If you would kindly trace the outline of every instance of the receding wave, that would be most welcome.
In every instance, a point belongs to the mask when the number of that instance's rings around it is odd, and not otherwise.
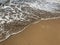
[[[60,3],[53,2],[49,2],[45,0],[1,0],[0,3],[0,42],[5,40],[11,35],[16,34],[22,31],[31,24],[38,21],[51,19],[55,19],[60,18]]]

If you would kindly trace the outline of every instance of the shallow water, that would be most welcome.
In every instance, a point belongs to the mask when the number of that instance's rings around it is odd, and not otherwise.
[[[0,42],[5,40],[10,36],[14,34],[16,34],[21,32],[29,25],[33,23],[35,24],[36,22],[37,24],[37,20],[38,22],[42,20],[56,19],[60,18],[60,3],[54,2],[49,2],[46,0],[2,0],[4,1],[1,0],[0,3]],[[44,26],[43,25],[43,27],[44,27]],[[35,23],[34,23],[34,22],[35,22]]]
[[[0,45],[60,45],[60,19],[55,19],[57,20],[50,20],[42,21],[39,23],[31,25],[22,32],[16,35],[12,36],[8,39],[5,41],[0,43]]]

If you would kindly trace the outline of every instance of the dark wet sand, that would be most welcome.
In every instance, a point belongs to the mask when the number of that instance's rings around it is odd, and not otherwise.
[[[34,24],[30,26],[22,32],[13,36],[12,36],[8,39],[5,41],[1,43],[0,44],[1,45],[60,45],[60,19],[55,19],[57,20],[53,20],[41,21],[40,23]]]

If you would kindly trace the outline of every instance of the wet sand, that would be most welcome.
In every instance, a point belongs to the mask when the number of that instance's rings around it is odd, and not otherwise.
[[[36,24],[31,25],[22,32],[13,36],[12,36],[8,39],[3,42],[0,43],[0,45],[60,45],[60,19],[55,19],[57,20],[52,20],[42,21]]]

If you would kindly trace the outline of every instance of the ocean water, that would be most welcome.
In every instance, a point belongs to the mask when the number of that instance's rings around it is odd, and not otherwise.
[[[55,19],[60,18],[60,3],[55,1],[50,2],[52,1],[42,0],[8,0],[10,1],[6,0],[1,0],[0,5],[0,33],[1,31],[0,36],[0,42],[5,40],[10,36],[14,34],[20,33],[21,32],[27,27],[31,24],[42,20]]]

